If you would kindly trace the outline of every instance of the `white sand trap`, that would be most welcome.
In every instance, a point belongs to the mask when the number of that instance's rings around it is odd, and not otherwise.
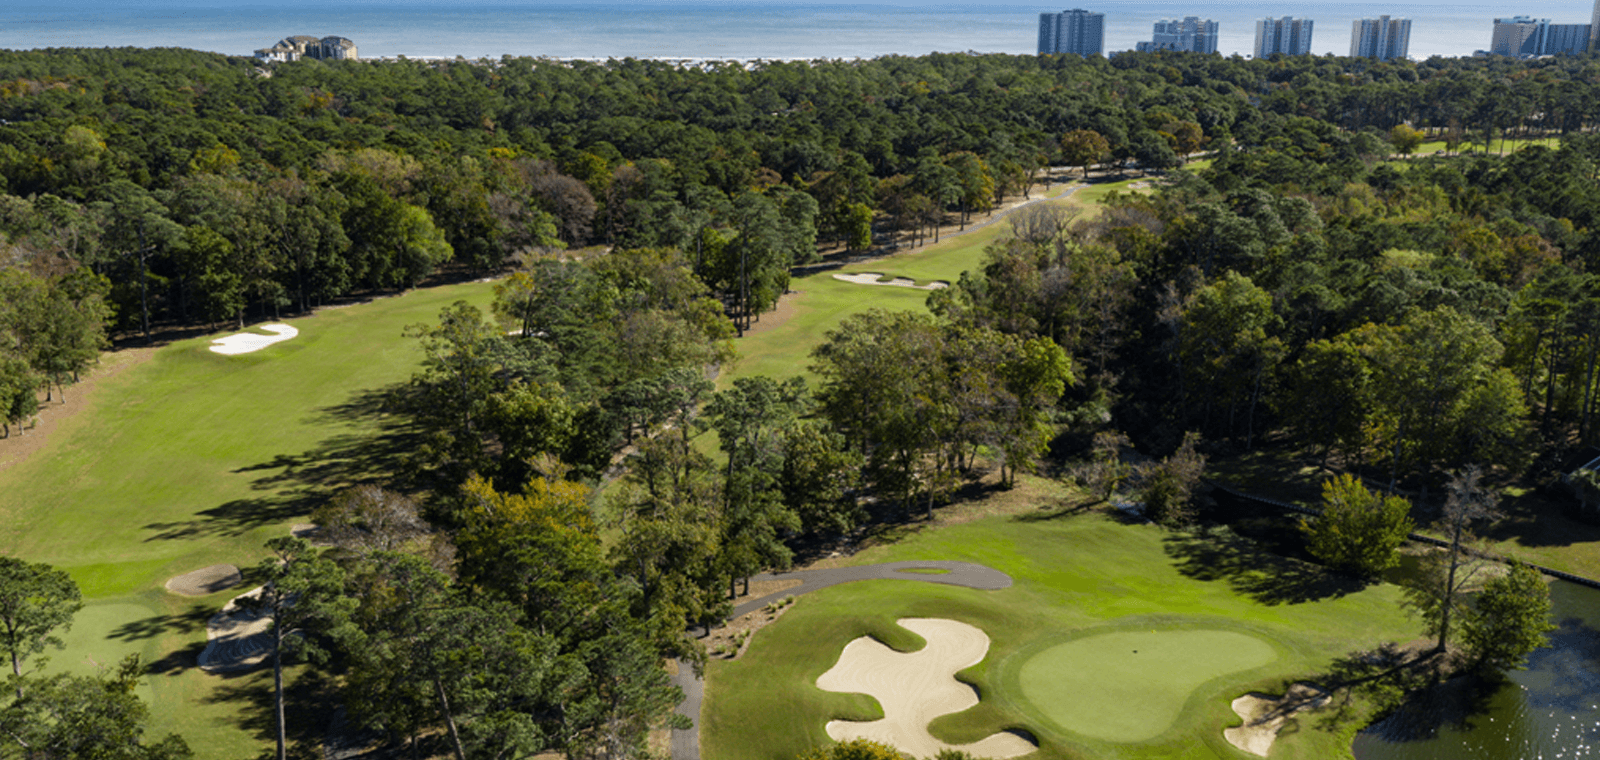
[[[936,290],[948,287],[948,282],[936,281],[927,285],[919,286],[912,279],[898,277],[887,281],[880,280],[884,276],[880,273],[856,273],[846,274],[834,273],[833,278],[837,280],[863,285],[903,287],[924,290]]]
[[[1237,698],[1231,704],[1232,708],[1244,721],[1242,726],[1224,729],[1224,737],[1238,749],[1266,758],[1280,730],[1293,715],[1301,710],[1320,708],[1328,702],[1329,694],[1310,684],[1298,683],[1291,686],[1287,694],[1281,698],[1252,693]]]
[[[836,665],[817,679],[817,687],[827,691],[868,694],[881,704],[885,718],[871,722],[829,721],[825,732],[836,741],[863,738],[888,744],[915,757],[931,757],[948,748],[964,751],[980,758],[1009,758],[1035,752],[1036,746],[1014,733],[998,733],[971,745],[950,745],[933,738],[926,729],[933,719],[978,705],[979,698],[974,688],[955,679],[954,674],[983,660],[991,643],[982,630],[967,624],[947,619],[904,618],[896,623],[923,637],[928,644],[918,652],[900,653],[867,636],[847,643]]]
[[[165,587],[168,591],[184,596],[205,596],[234,586],[242,582],[242,575],[236,566],[229,564],[217,564],[171,578],[166,582]]]
[[[219,354],[232,355],[248,353],[260,350],[270,345],[291,339],[299,334],[297,329],[286,324],[272,323],[259,326],[261,329],[274,334],[268,335],[247,332],[234,334],[214,340],[210,350]]]
[[[228,672],[250,669],[266,660],[270,652],[270,638],[271,616],[264,613],[258,614],[241,608],[237,602],[241,599],[255,599],[265,587],[258,587],[233,599],[207,622],[207,645],[198,658],[198,667],[208,672]]]

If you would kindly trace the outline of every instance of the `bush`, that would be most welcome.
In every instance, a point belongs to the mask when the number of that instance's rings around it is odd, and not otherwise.
[[[854,739],[811,751],[800,756],[799,760],[911,760],[910,757],[885,744],[863,739]]]
[[[1497,671],[1524,668],[1526,657],[1534,650],[1549,645],[1545,634],[1554,628],[1549,619],[1550,608],[1549,589],[1535,569],[1514,561],[1508,573],[1487,583],[1475,606],[1464,614],[1463,633],[1464,644],[1470,659],[1480,667]]]
[[[1200,440],[1197,433],[1187,433],[1178,450],[1157,465],[1146,468],[1142,474],[1141,497],[1144,503],[1146,517],[1163,526],[1175,527],[1187,524],[1194,519],[1193,492],[1203,475],[1205,458],[1194,449]]]
[[[1310,553],[1320,561],[1332,567],[1364,576],[1375,576],[1398,563],[1397,549],[1414,527],[1409,515],[1410,505],[1401,497],[1380,495],[1368,490],[1353,476],[1344,474],[1323,482],[1322,515],[1314,519],[1302,519],[1301,528],[1306,533]]]

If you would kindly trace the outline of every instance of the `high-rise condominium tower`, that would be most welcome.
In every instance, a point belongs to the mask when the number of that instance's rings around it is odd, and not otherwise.
[[[1258,20],[1256,30],[1254,54],[1255,58],[1263,58],[1279,53],[1293,55],[1308,54],[1310,50],[1314,21],[1307,19],[1295,19],[1290,16],[1277,19],[1269,18]]]
[[[1154,22],[1153,41],[1136,43],[1136,51],[1168,50],[1215,53],[1217,48],[1218,23],[1211,20],[1202,20],[1194,16],[1189,16],[1180,21],[1175,19]]]
[[[1040,15],[1038,50],[1039,54],[1072,53],[1085,56],[1101,53],[1103,48],[1104,24],[1104,14],[1078,9],[1073,9],[1058,13],[1044,13]]]
[[[1374,19],[1358,19],[1353,21],[1350,56],[1375,58],[1382,60],[1407,57],[1408,53],[1411,24],[1410,19],[1391,19],[1387,14]]]
[[[1496,18],[1493,23],[1490,53],[1494,55],[1503,55],[1519,57],[1539,55],[1543,47],[1544,39],[1549,23],[1549,19],[1536,19],[1526,16],[1517,16],[1509,18]]]
[[[1594,25],[1564,24],[1551,24],[1549,19],[1536,19],[1525,16],[1495,19],[1489,52],[1494,55],[1521,57],[1582,53],[1589,47]]]
[[[1590,51],[1600,50],[1600,0],[1596,0],[1592,13],[1588,49]]]

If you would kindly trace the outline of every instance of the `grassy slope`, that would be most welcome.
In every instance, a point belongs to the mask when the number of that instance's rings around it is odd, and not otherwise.
[[[826,740],[822,725],[830,718],[871,719],[877,708],[858,697],[824,693],[814,687],[815,678],[834,663],[843,645],[856,635],[892,633],[894,619],[905,616],[942,616],[963,620],[984,629],[993,640],[990,657],[961,676],[977,686],[985,701],[973,711],[936,720],[933,732],[950,742],[969,742],[1005,727],[1023,727],[1040,737],[1043,757],[1241,757],[1221,737],[1221,728],[1238,722],[1227,703],[1246,690],[1278,690],[1288,680],[1317,672],[1336,656],[1385,641],[1411,639],[1417,628],[1400,610],[1398,589],[1386,585],[1303,603],[1260,602],[1234,579],[1203,581],[1182,573],[1173,535],[1149,525],[1124,525],[1099,514],[1060,517],[995,516],[917,534],[897,544],[862,552],[857,563],[932,558],[978,561],[1008,572],[1018,581],[1010,590],[984,592],[899,581],[872,581],[831,588],[799,600],[793,610],[760,634],[741,660],[715,663],[709,671],[702,739],[709,760],[785,759]],[[1059,730],[1020,698],[1019,672],[1030,656],[1061,641],[1101,632],[1194,629],[1240,632],[1269,643],[1278,655],[1271,664],[1210,680],[1194,690],[1175,724],[1147,742],[1118,745]],[[1297,732],[1287,732],[1274,757],[1332,757],[1347,752],[1349,738],[1343,731],[1323,731],[1306,721]]]
[[[263,556],[262,543],[284,532],[318,497],[343,479],[368,472],[379,449],[367,444],[377,430],[373,415],[345,407],[363,392],[403,381],[414,371],[419,353],[401,331],[408,324],[433,320],[441,308],[462,297],[486,306],[490,287],[473,284],[420,291],[289,321],[301,331],[299,337],[256,353],[227,358],[206,350],[206,337],[164,347],[151,361],[105,381],[29,460],[0,474],[0,546],[9,554],[62,567],[80,584],[88,604],[75,621],[66,650],[53,655],[52,667],[85,673],[134,652],[156,667],[145,696],[152,700],[153,732],[182,732],[202,759],[253,756],[267,736],[259,714],[243,709],[269,682],[258,674],[226,678],[201,674],[192,664],[204,642],[203,621],[231,595],[227,592],[192,601],[163,591],[166,578],[217,562],[250,567]]]

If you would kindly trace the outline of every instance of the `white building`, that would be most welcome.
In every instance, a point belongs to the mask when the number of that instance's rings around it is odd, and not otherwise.
[[[1152,41],[1136,43],[1136,50],[1141,52],[1157,50],[1168,50],[1215,53],[1217,49],[1218,23],[1212,20],[1202,20],[1193,15],[1180,20],[1164,20],[1155,22]]]
[[[1044,13],[1040,15],[1038,42],[1038,53],[1043,54],[1070,53],[1086,56],[1103,53],[1104,14],[1078,9],[1073,9],[1057,13]]]
[[[1392,19],[1387,15],[1382,15],[1375,19],[1358,19],[1353,21],[1350,57],[1366,57],[1384,60],[1396,58],[1406,58],[1408,54],[1411,23],[1410,19]]]
[[[1254,52],[1254,58],[1265,58],[1277,53],[1292,55],[1310,54],[1314,21],[1307,19],[1295,19],[1291,17],[1277,18],[1268,18],[1257,21]]]
[[[354,42],[345,37],[331,36],[319,39],[308,35],[297,35],[283,39],[272,47],[255,51],[254,56],[262,62],[288,62],[304,58],[310,58],[326,60],[358,60],[358,49]]]

